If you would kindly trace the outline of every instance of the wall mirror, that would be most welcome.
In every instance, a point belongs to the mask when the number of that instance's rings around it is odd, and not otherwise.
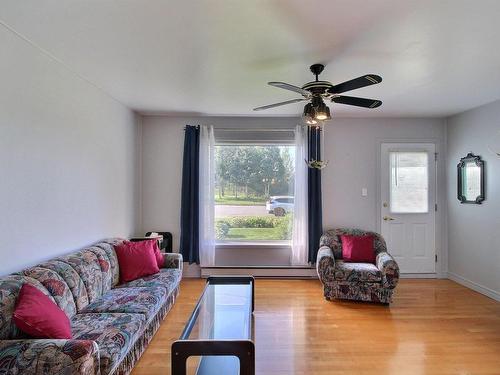
[[[465,157],[460,159],[460,163],[457,165],[458,179],[458,196],[457,196],[461,203],[481,204],[481,202],[485,200],[484,183],[485,178],[484,173],[484,161],[479,157],[469,152]]]

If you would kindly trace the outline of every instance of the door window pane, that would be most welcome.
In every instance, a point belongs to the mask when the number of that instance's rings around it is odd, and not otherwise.
[[[216,171],[215,188],[215,237],[217,241],[240,241],[249,242],[290,241],[292,236],[292,227],[294,207],[294,188],[295,146],[274,144],[262,146],[258,145],[233,144],[227,145],[222,144],[215,147],[215,167]]]
[[[392,213],[424,213],[428,212],[428,180],[428,152],[390,152],[390,209]]]

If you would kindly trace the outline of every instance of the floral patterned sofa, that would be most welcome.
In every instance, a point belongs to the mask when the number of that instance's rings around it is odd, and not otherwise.
[[[345,299],[377,302],[387,304],[392,302],[392,296],[399,279],[399,268],[395,260],[387,251],[385,240],[380,234],[357,229],[338,228],[325,231],[320,240],[320,248],[318,252],[316,266],[318,275],[323,285],[325,298],[329,300],[336,299]],[[374,248],[376,256],[376,264],[366,263],[347,263],[342,260],[342,246],[340,238],[342,234],[351,235],[372,235],[374,239]]]
[[[173,304],[178,293],[182,272],[182,256],[178,254],[165,254],[165,263],[160,273],[119,285],[119,265],[113,246],[124,240],[114,238],[103,241],[81,251],[45,262],[17,273],[0,278],[0,374],[128,374],[141,355]],[[32,284],[52,299],[69,316],[72,326],[73,338],[69,340],[31,339],[17,329],[12,320],[12,316],[18,294],[23,283]]]

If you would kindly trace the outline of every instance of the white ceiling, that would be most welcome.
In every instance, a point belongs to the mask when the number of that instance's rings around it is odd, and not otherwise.
[[[380,74],[384,79],[381,84],[351,92],[346,94],[380,99],[385,103],[379,109],[367,110],[336,104],[331,108],[339,116],[447,116],[500,98],[500,0],[307,0],[171,0],[0,0],[0,21],[64,63],[71,69],[132,109],[145,113],[232,115],[297,115],[304,105],[295,104],[263,112],[254,113],[251,108],[297,97],[294,93],[267,86],[266,81],[283,81],[300,86],[313,78],[308,68],[311,63],[320,62],[328,64],[321,78],[335,84],[368,73]]]

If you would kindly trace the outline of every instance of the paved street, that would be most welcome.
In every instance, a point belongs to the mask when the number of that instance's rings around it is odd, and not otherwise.
[[[215,207],[215,217],[234,216],[256,216],[269,215],[267,211],[265,206],[247,206],[225,205],[216,206]]]

